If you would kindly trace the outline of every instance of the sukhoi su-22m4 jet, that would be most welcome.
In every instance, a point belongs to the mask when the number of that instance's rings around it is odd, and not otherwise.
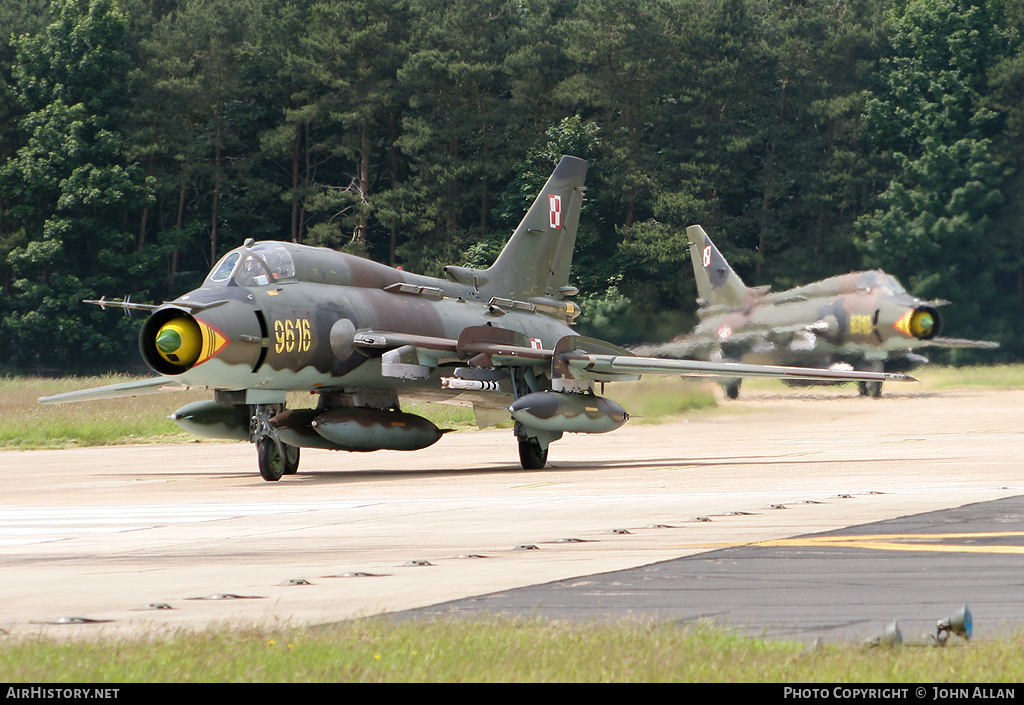
[[[618,429],[629,417],[617,403],[594,394],[595,383],[638,379],[641,374],[765,376],[812,380],[882,381],[903,375],[644,358],[604,341],[575,335],[571,326],[581,309],[566,298],[577,292],[567,281],[585,189],[586,161],[565,156],[492,266],[482,270],[449,265],[440,279],[409,273],[349,254],[284,242],[249,240],[217,262],[200,288],[159,306],[101,300],[92,303],[150,311],[140,333],[140,351],[156,378],[45,397],[42,404],[128,396],[180,388],[211,389],[214,400],[191,403],[171,415],[180,426],[200,436],[252,441],[262,477],[273,482],[298,470],[300,448],[355,451],[423,449],[438,441],[443,432],[425,418],[401,411],[402,398],[472,405],[480,428],[512,417],[522,467],[535,470],[545,466],[549,445],[567,432],[600,433]],[[317,394],[317,408],[286,409],[286,392],[303,391]]]
[[[939,337],[942,322],[937,309],[947,301],[924,301],[908,294],[895,278],[879,270],[853,272],[778,293],[770,293],[767,287],[746,287],[699,224],[686,229],[698,294],[698,325],[691,333],[664,344],[635,348],[634,352],[660,357],[815,367],[845,370],[908,372],[929,360],[914,350],[927,346],[954,348],[996,348],[999,343]],[[876,397],[881,395],[881,382],[860,381],[861,395]],[[722,378],[722,383],[730,399],[738,397],[740,378]]]

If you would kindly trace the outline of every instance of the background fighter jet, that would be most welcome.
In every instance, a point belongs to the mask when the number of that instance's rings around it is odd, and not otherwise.
[[[182,427],[201,436],[253,441],[261,475],[270,482],[297,471],[300,448],[358,451],[423,449],[437,441],[443,432],[427,419],[400,411],[400,398],[472,404],[481,428],[512,417],[523,468],[543,468],[549,444],[568,432],[601,433],[619,428],[629,416],[616,402],[593,395],[594,382],[638,379],[641,373],[754,375],[809,379],[882,381],[882,374],[642,358],[606,342],[574,335],[570,326],[581,310],[565,298],[577,292],[567,283],[584,190],[586,161],[566,156],[562,160],[492,266],[482,270],[450,265],[441,280],[409,273],[348,254],[283,242],[246,242],[217,262],[200,288],[161,306],[101,300],[92,303],[151,311],[140,332],[140,351],[157,378],[42,398],[42,404],[134,395],[173,388],[204,387],[214,392],[214,400],[187,404],[171,417]],[[318,396],[316,409],[286,409],[286,391],[305,390]]]
[[[923,301],[908,294],[894,277],[878,270],[849,273],[779,293],[769,293],[768,287],[747,288],[700,226],[691,226],[686,229],[698,293],[698,324],[692,332],[663,345],[638,347],[633,351],[651,356],[830,368],[907,372],[929,360],[913,350],[922,346],[996,348],[999,343],[938,337],[942,322],[937,309],[948,301]],[[861,395],[881,396],[881,382],[859,382]],[[728,397],[737,398],[741,380],[733,378],[722,381]]]

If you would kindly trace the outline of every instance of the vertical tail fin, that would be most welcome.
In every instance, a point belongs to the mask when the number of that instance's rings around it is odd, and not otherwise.
[[[447,266],[444,271],[448,278],[476,286],[485,296],[498,296],[522,299],[544,295],[557,295],[559,288],[567,286],[581,208],[585,190],[584,183],[587,170],[587,161],[571,156],[563,156],[533,204],[491,267],[485,270],[473,270],[462,267]]]
[[[716,247],[700,225],[687,227],[686,232],[690,245],[690,253],[699,297],[698,301],[701,306],[723,305],[728,306],[743,306],[747,296],[747,288]]]

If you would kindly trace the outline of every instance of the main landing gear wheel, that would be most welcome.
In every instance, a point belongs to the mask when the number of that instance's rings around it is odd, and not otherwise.
[[[539,441],[535,438],[524,438],[520,437],[518,440],[519,444],[519,454],[521,465],[524,469],[531,470],[541,469],[545,466],[548,453],[548,449],[542,449]]]
[[[881,398],[882,382],[858,382],[858,389],[861,396],[866,396],[872,398]]]
[[[299,463],[300,451],[300,447],[283,444],[285,451],[285,464],[284,475],[293,475],[297,473]]]
[[[741,382],[738,380],[723,387],[727,398],[732,400],[736,400],[738,398],[740,389]]]
[[[282,443],[285,453],[283,458],[276,443],[271,437],[262,437],[257,444],[258,464],[261,476],[267,481],[279,481],[283,475],[287,474],[291,475],[297,473],[299,458],[299,448]]]

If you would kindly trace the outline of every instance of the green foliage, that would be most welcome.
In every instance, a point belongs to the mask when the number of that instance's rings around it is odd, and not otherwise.
[[[619,291],[619,285],[622,279],[621,275],[616,275],[607,281],[607,288],[582,295],[578,302],[582,309],[584,317],[580,323],[581,331],[593,336],[622,339],[611,330],[614,320],[618,318],[629,309],[630,301]]]
[[[701,222],[746,282],[784,288],[869,265],[886,267],[918,293],[954,301],[943,313],[949,336],[998,338],[1005,360],[1024,355],[1024,241],[1017,226],[1024,213],[1024,55],[1020,45],[1024,5],[1003,0],[809,0],[507,1],[431,3],[419,0],[60,0],[49,3],[0,1],[0,57],[0,355],[16,369],[122,369],[135,362],[133,321],[81,309],[80,298],[131,294],[135,300],[165,300],[197,285],[219,255],[251,236],[338,247],[431,275],[449,263],[489,266],[561,154],[588,159],[588,189],[571,277],[586,305],[580,329],[633,343],[671,338],[692,324],[695,294],[683,230]]]
[[[124,50],[125,20],[110,0],[68,0],[52,4],[53,22],[40,34],[16,39],[15,94],[27,112],[20,123],[27,140],[0,170],[0,191],[16,204],[9,217],[23,229],[25,244],[11,249],[6,258],[13,276],[0,336],[5,359],[24,365],[71,371],[91,367],[82,352],[123,358],[131,327],[124,324],[94,329],[83,321],[81,298],[92,298],[111,288],[131,288],[135,263],[129,248],[133,238],[123,226],[123,214],[146,207],[152,199],[149,185],[140,169],[126,160],[126,145],[118,127],[126,115],[129,57]]]
[[[857,224],[870,264],[883,267],[906,282],[912,292],[920,296],[949,298],[959,302],[946,319],[964,337],[986,335],[1006,293],[996,280],[995,264],[1010,243],[995,239],[994,221],[1006,200],[1006,180],[1014,171],[996,151],[992,136],[997,130],[997,116],[987,101],[989,71],[1011,52],[1019,51],[1019,43],[1003,22],[1003,6],[999,0],[915,0],[888,15],[892,56],[883,63],[876,88],[866,102],[865,123],[876,151],[891,152],[894,172],[875,212],[861,217]]]

